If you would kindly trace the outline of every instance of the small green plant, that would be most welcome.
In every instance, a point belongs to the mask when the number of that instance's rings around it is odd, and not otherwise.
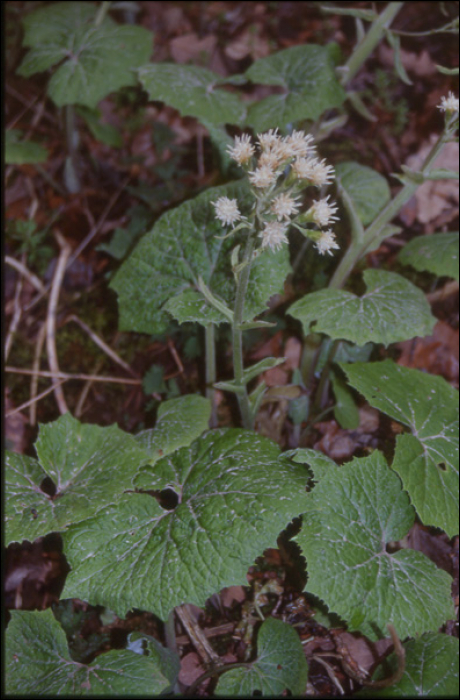
[[[458,532],[458,394],[444,379],[397,365],[393,360],[369,362],[370,349],[430,334],[435,322],[423,293],[402,275],[378,269],[364,269],[362,295],[343,289],[351,273],[380,242],[400,231],[391,222],[423,181],[456,175],[432,167],[437,155],[458,130],[459,102],[451,93],[440,102],[445,126],[418,173],[403,169],[400,188],[393,197],[384,176],[354,161],[333,167],[321,158],[305,124],[324,136],[332,127],[323,116],[332,108],[342,109],[347,93],[335,70],[337,48],[310,46],[289,48],[254,63],[244,75],[224,80],[201,67],[151,63],[137,72],[151,99],[162,100],[205,123],[216,146],[239,171],[239,179],[209,189],[163,214],[137,243],[110,283],[119,296],[120,329],[152,334],[165,332],[172,319],[204,327],[207,394],[175,397],[155,364],[144,377],[144,391],[170,393],[159,407],[155,427],[131,436],[115,426],[84,425],[68,414],[40,428],[35,458],[10,452],[6,456],[6,541],[19,542],[58,531],[70,569],[61,598],[77,598],[124,616],[134,608],[149,611],[164,622],[166,646],[146,634],[132,633],[125,649],[108,651],[85,665],[71,656],[64,631],[52,612],[13,612],[7,631],[7,692],[24,695],[144,695],[178,693],[179,658],[174,641],[174,613],[191,604],[204,607],[208,598],[226,586],[246,583],[247,570],[295,519],[299,524],[294,540],[306,564],[306,592],[316,597],[349,628],[375,641],[391,634],[396,652],[391,692],[395,697],[409,694],[420,681],[449,693],[455,692],[454,654],[459,642],[437,631],[454,616],[450,576],[419,551],[397,546],[417,519],[454,537]],[[342,256],[328,284],[297,299],[286,312],[301,323],[305,338],[300,382],[309,400],[291,406],[292,421],[298,426],[318,419],[331,380],[339,419],[354,425],[357,414],[353,391],[401,427],[391,459],[378,450],[340,466],[320,452],[298,445],[287,452],[253,429],[267,387],[259,375],[284,361],[270,356],[247,368],[243,363],[243,333],[271,326],[261,316],[291,272],[287,235],[293,228],[304,237],[306,255]],[[198,681],[218,675],[215,695],[306,694],[308,667],[298,634],[287,621],[265,616],[258,607],[261,624],[251,640],[250,661],[226,665],[214,653],[213,666]],[[457,276],[458,233],[450,232],[414,240],[400,252],[400,263],[439,274]],[[364,16],[372,25],[345,66],[354,74],[403,3],[389,3],[383,14]],[[215,328],[225,323],[231,330],[234,378],[224,381],[216,375]],[[237,397],[242,427],[208,429],[215,424],[215,387]],[[283,87],[285,92],[249,104],[223,86],[250,81]],[[324,190],[335,182],[351,235],[349,242],[331,227],[338,223],[338,206]],[[230,121],[245,130],[231,141],[222,126]],[[437,658],[426,674],[420,658],[428,652]]]

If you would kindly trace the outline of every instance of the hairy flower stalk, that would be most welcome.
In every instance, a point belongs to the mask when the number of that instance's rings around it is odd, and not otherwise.
[[[302,192],[310,187],[323,188],[334,180],[334,168],[317,157],[312,136],[298,130],[283,138],[277,129],[258,135],[255,146],[247,133],[235,138],[234,145],[227,149],[230,157],[246,170],[248,185],[254,202],[251,212],[243,217],[237,200],[221,197],[213,202],[216,216],[223,226],[233,228],[226,236],[245,229],[246,243],[242,254],[233,256],[238,260],[234,268],[237,287],[233,318],[233,346],[234,384],[245,428],[253,428],[255,411],[251,405],[244,380],[242,341],[245,299],[253,260],[264,251],[279,252],[288,242],[288,230],[292,224],[306,237],[314,242],[316,251],[322,255],[331,254],[339,247],[330,226],[337,220],[337,207],[328,197],[314,201],[302,213]]]

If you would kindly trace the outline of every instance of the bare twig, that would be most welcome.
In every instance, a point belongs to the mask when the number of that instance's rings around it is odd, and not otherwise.
[[[20,321],[22,313],[22,309],[20,303],[20,298],[22,290],[23,282],[22,276],[19,276],[16,284],[14,300],[14,310],[12,319],[10,325],[5,343],[5,362],[9,354],[13,341],[13,339]]]
[[[80,418],[83,412],[83,407],[89,392],[89,391],[93,384],[93,380],[87,380],[85,383],[81,392],[74,410],[74,415],[76,418]],[[94,372],[97,373],[101,368],[103,363],[102,359],[99,359],[94,368]]]
[[[67,262],[71,251],[70,247],[61,234],[56,233],[56,237],[61,249],[52,283],[47,315],[46,333],[48,361],[51,372],[55,375],[59,375],[59,369],[55,341],[55,336],[56,316],[59,294],[64,276]],[[61,414],[67,413],[68,409],[62,388],[53,377],[53,385],[55,385],[55,397]]]
[[[41,371],[35,372],[32,370],[24,369],[10,366],[6,366],[4,371],[19,374],[32,375],[36,374],[37,376],[50,377],[55,379],[59,379],[93,381],[115,383],[131,385],[142,385],[142,379],[135,379],[121,378],[110,376],[103,376],[83,374],[70,374],[62,372]]]
[[[28,270],[25,264],[15,259],[10,256],[6,255],[4,259],[7,264],[29,280],[29,282],[40,292],[44,292],[45,288],[44,286],[38,277]]]
[[[65,379],[61,379],[58,383],[53,385],[49,387],[40,394],[30,399],[16,408],[6,413],[5,416],[6,417],[13,415],[34,404],[51,392],[55,390],[55,387],[62,384],[69,380]]]
[[[32,369],[34,373],[32,376],[31,385],[31,400],[33,400],[37,394],[38,384],[38,374],[40,366],[40,358],[46,334],[46,322],[42,324],[37,335]],[[36,404],[34,400],[30,406],[29,418],[31,426],[34,426],[36,421]]]
[[[190,605],[185,604],[176,608],[176,612],[188,635],[192,643],[205,663],[218,664],[221,662],[220,658],[213,649],[206,637],[203,631],[198,624],[196,618]]]
[[[337,687],[341,695],[346,694],[335,674],[333,669],[325,660],[321,658],[320,659],[318,655],[314,655],[313,658],[325,668],[328,675],[333,684]]]
[[[139,376],[131,368],[128,364],[121,359],[116,352],[111,349],[94,331],[75,315],[70,315],[65,322],[72,321],[76,322],[103,351],[116,363],[122,367],[126,371],[133,376]]]

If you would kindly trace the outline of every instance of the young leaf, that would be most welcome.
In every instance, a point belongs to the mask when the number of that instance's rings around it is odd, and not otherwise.
[[[6,692],[21,697],[54,696],[87,696],[92,697],[102,695],[114,696],[143,694],[147,697],[170,691],[177,678],[179,661],[174,653],[151,643],[147,645],[148,655],[143,655],[127,650],[113,650],[100,655],[88,665],[75,662],[70,656],[64,631],[53,615],[51,608],[43,612],[13,611],[6,633],[6,677],[5,682]]]
[[[344,380],[336,371],[332,371],[331,376],[331,382],[336,401],[334,412],[334,416],[336,420],[342,428],[354,430],[359,426],[360,420],[359,411],[352,393]]]
[[[5,133],[5,163],[8,165],[17,165],[35,163],[41,163],[47,160],[48,156],[48,152],[46,148],[37,143],[27,140],[20,141],[22,134],[21,130],[9,129]]]
[[[56,2],[31,12],[24,19],[24,45],[31,48],[18,70],[19,74],[27,77],[35,73],[44,71],[59,63],[49,83],[48,93],[58,107],[71,104],[79,104],[94,109],[102,98],[124,86],[136,85],[134,70],[149,60],[152,49],[152,34],[144,28],[130,25],[120,26],[106,16],[98,27],[94,22],[97,6],[86,2]]]
[[[424,294],[413,284],[398,274],[381,270],[367,269],[363,274],[367,289],[366,293],[361,297],[343,290],[325,289],[306,295],[291,306],[288,313],[302,322],[306,334],[311,332],[327,334],[331,339],[344,339],[360,345],[370,342],[382,343],[386,346],[392,343],[430,334],[436,322],[432,315]]]
[[[309,495],[301,532],[296,538],[307,561],[308,580],[306,590],[322,599],[331,610],[347,621],[350,630],[360,630],[372,639],[386,635],[386,624],[392,622],[401,638],[437,629],[454,614],[450,593],[451,577],[418,551],[403,549],[391,554],[387,545],[404,537],[414,522],[414,512],[396,474],[389,469],[382,454],[376,450],[371,456],[354,460],[340,467],[332,468],[325,473]]]
[[[6,538],[8,542],[27,539],[31,541],[52,531],[59,531],[94,514],[98,509],[116,501],[126,489],[132,487],[134,477],[139,467],[148,462],[147,454],[137,444],[132,436],[123,432],[115,425],[109,427],[81,424],[68,413],[51,424],[41,425],[36,447],[38,460],[14,453],[6,453]],[[52,496],[42,485],[47,477],[53,481],[56,492]]]
[[[339,188],[345,190],[360,218],[363,225],[368,225],[375,219],[377,215],[390,200],[391,193],[386,179],[376,171],[371,168],[352,161],[339,163],[336,167],[336,177]]]
[[[282,86],[285,90],[284,94],[272,95],[254,103],[249,107],[247,121],[258,132],[306,119],[316,120],[328,109],[340,106],[345,99],[345,92],[337,80],[331,46],[324,47],[313,44],[293,47],[277,52],[268,57],[256,60],[245,73],[246,78],[255,83]]]
[[[414,506],[423,523],[444,529],[450,537],[458,533],[458,394],[443,378],[399,366],[390,360],[384,362],[348,365],[341,365],[348,377],[350,384],[366,397],[369,404],[410,428],[411,434],[398,435],[392,467],[398,472]]]
[[[459,232],[448,232],[431,235],[419,236],[413,239],[403,248],[398,257],[399,261],[404,265],[410,265],[419,271],[427,271],[435,274],[441,277],[446,276],[451,277],[459,281]]]
[[[170,321],[166,308],[181,321],[198,321],[204,325],[229,320],[206,301],[202,294],[198,294],[200,276],[215,296],[220,297],[231,309],[234,304],[235,287],[230,262],[230,251],[246,234],[238,233],[226,240],[222,239],[222,226],[216,219],[212,202],[224,195],[237,200],[244,214],[250,205],[246,187],[239,182],[210,189],[161,216],[151,231],[142,238],[128,259],[120,268],[110,285],[119,294],[120,329],[149,333],[163,333]],[[244,320],[249,320],[266,309],[267,301],[272,295],[281,291],[289,270],[288,251],[286,245],[278,252],[266,251],[253,262],[245,307]]]
[[[244,116],[245,110],[244,104],[236,94],[222,89],[215,89],[225,80],[220,76],[207,69],[197,66],[181,65],[170,63],[144,65],[138,72],[139,78],[150,99],[164,102],[178,110],[184,116],[191,116],[211,123],[215,125],[221,125],[226,123],[239,124]]]
[[[304,696],[308,677],[308,666],[300,639],[296,631],[288,624],[274,618],[269,618],[261,625],[257,638],[257,658],[246,668],[240,668],[229,671],[220,676],[215,692],[217,696],[223,695],[227,697],[244,697],[251,698],[256,690],[262,695],[280,697],[287,688],[293,695]]]
[[[157,420],[154,428],[140,432],[135,438],[137,442],[149,456],[149,463],[154,464],[160,457],[165,456],[182,447],[187,446],[195,439],[208,429],[211,412],[211,405],[209,399],[196,395],[189,395],[163,402],[158,409]]]
[[[285,526],[305,508],[307,475],[304,468],[279,458],[279,445],[250,431],[232,429],[213,431],[140,472],[135,484],[137,489],[148,491],[168,489],[177,494],[178,504],[173,510],[164,510],[153,496],[142,493],[127,493],[117,505],[107,507],[93,518],[71,528],[64,536],[65,553],[72,568],[66,582],[64,597],[80,597],[94,604],[102,604],[122,615],[134,607],[148,610],[165,620],[172,608],[186,602],[202,606],[211,594],[229,585],[245,584],[247,569],[266,547],[276,547],[276,538]]]
[[[398,698],[431,697],[437,698],[444,697],[455,697],[458,693],[458,669],[459,639],[445,634],[427,633],[419,638],[406,641],[403,646],[406,652],[405,667],[405,672],[400,682],[382,690],[372,689],[365,689],[357,693],[358,697]],[[390,664],[390,669],[385,670],[386,677],[396,670],[397,658],[393,656],[386,662]],[[380,669],[373,680],[378,680],[383,675]]]

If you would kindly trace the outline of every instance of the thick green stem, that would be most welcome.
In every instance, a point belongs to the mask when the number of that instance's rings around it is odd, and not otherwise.
[[[215,391],[213,387],[216,381],[216,363],[215,340],[215,329],[214,324],[208,324],[205,328],[205,353],[206,375],[206,396],[211,402],[211,410],[210,427],[213,428],[217,426],[217,417],[215,401]]]
[[[243,426],[248,429],[254,429],[254,417],[252,413],[246,386],[244,382],[243,347],[241,325],[243,321],[245,300],[250,274],[254,244],[253,236],[250,234],[248,237],[243,259],[244,266],[241,271],[238,278],[232,331],[233,349],[234,380],[236,385],[242,389],[237,395],[240,410],[242,418]]]
[[[398,13],[404,4],[404,2],[390,2],[380,15],[372,24],[369,30],[354,50],[352,54],[343,68],[342,83],[344,85],[350,81],[356,74],[367,59],[381,40],[385,31],[391,24],[394,18]]]
[[[413,195],[419,187],[420,182],[408,181],[398,193],[382,210],[373,222],[364,233],[362,240],[353,242],[342,259],[329,283],[329,288],[337,289],[343,286],[355,266],[375,242],[385,226],[397,215],[402,207]],[[428,175],[431,167],[443,147],[453,136],[452,130],[446,129],[441,135],[426,158],[420,172],[424,175]]]

